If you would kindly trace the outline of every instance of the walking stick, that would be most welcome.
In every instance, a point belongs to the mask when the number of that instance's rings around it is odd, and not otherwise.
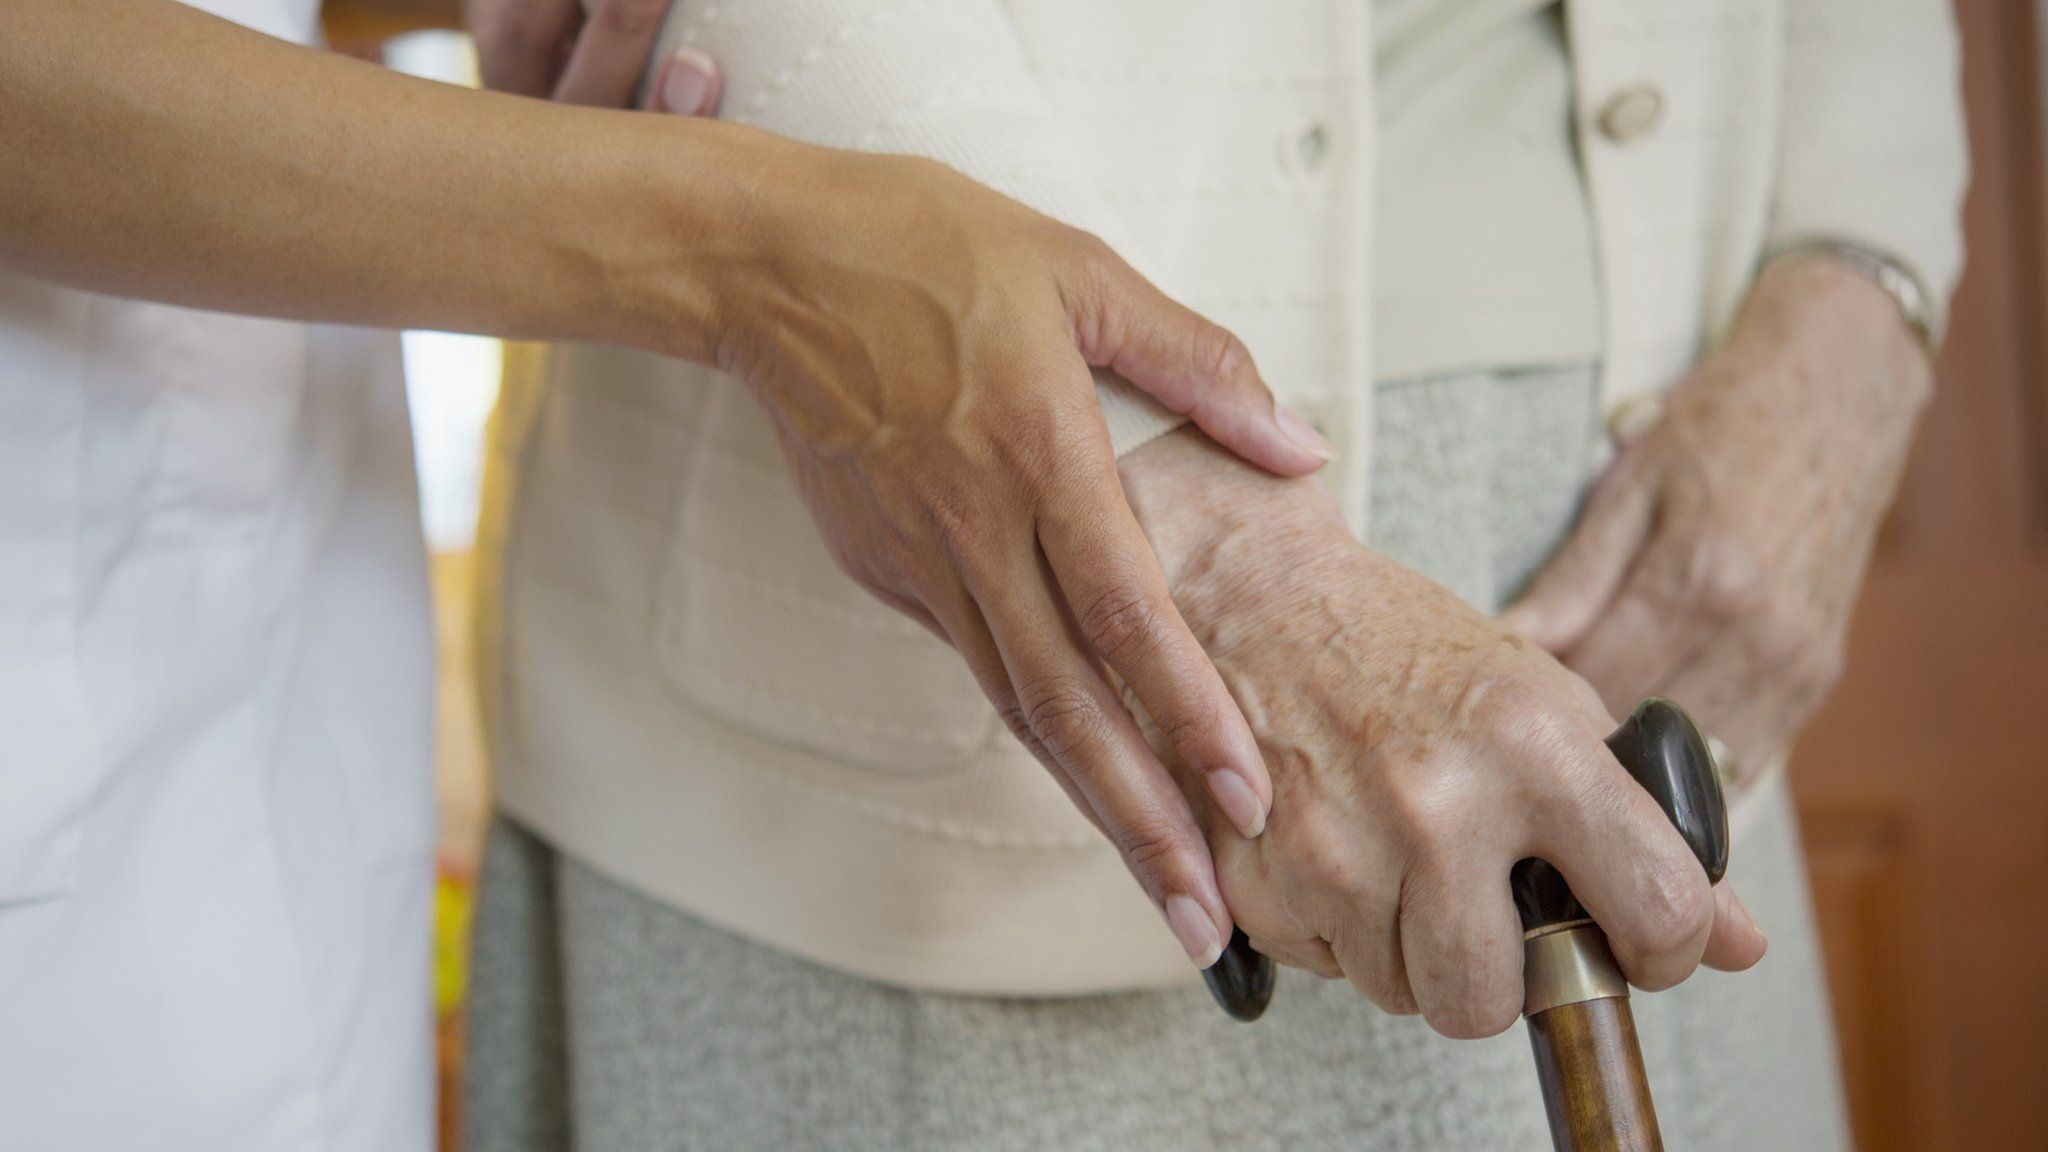
[[[1661,1152],[1662,1146],[1628,998],[1630,992],[1602,932],[1571,893],[1561,874],[1547,862],[1530,858],[1516,864],[1510,880],[1524,932],[1525,1015],[1556,1152]],[[1650,697],[1605,742],[1622,766],[1653,796],[1716,884],[1725,872],[1729,843],[1725,803],[1707,744],[1684,710],[1666,700]],[[1233,1018],[1256,1020],[1271,1001],[1276,977],[1272,960],[1254,951],[1241,929],[1205,976],[1216,1000]]]

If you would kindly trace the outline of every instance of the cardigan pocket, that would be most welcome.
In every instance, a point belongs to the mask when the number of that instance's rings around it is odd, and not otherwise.
[[[894,776],[931,777],[963,770],[1007,732],[955,650],[867,593],[835,565],[788,472],[766,418],[743,389],[719,388],[708,400],[691,449],[673,534],[655,597],[655,645],[670,684],[694,705],[748,732],[849,766]]]

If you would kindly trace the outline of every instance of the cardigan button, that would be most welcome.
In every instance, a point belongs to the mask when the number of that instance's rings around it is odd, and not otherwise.
[[[1328,136],[1326,127],[1317,121],[1301,133],[1296,142],[1296,152],[1300,166],[1304,171],[1312,173],[1320,169],[1328,149]]]
[[[1660,124],[1664,108],[1664,97],[1654,84],[1640,83],[1619,89],[1604,103],[1597,115],[1596,122],[1601,133],[1613,143],[1623,145],[1634,143],[1651,134]]]
[[[1329,151],[1329,134],[1326,125],[1318,120],[1309,123],[1297,131],[1282,134],[1277,143],[1278,159],[1282,169],[1298,177],[1314,177],[1322,167]]]

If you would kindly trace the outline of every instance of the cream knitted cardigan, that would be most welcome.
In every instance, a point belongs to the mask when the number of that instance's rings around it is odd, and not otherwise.
[[[1117,859],[1006,731],[951,650],[869,598],[834,568],[784,471],[764,419],[744,390],[711,370],[620,350],[568,346],[507,388],[485,542],[501,554],[496,597],[487,598],[492,722],[502,804],[567,852],[699,917],[833,967],[909,986],[998,994],[1066,994],[1187,981],[1193,973]],[[1163,286],[1244,337],[1272,385],[1344,450],[1328,475],[1356,529],[1364,531],[1372,375],[1367,328],[1372,56],[1366,0],[688,0],[672,15],[661,45],[700,44],[727,70],[724,116],[841,148],[926,154],[1107,240]],[[1843,236],[1901,256],[1943,298],[1959,267],[1956,215],[1963,178],[1954,35],[1944,0],[1570,0],[1568,11],[1580,127],[1606,296],[1605,387],[1610,404],[1670,385],[1730,318],[1767,243],[1809,233]],[[1103,412],[1120,453],[1173,426],[1173,419],[1114,379],[1100,381]]]

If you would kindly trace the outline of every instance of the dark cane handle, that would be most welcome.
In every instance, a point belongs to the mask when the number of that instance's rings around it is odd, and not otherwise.
[[[1557,870],[1542,860],[1519,861],[1510,880],[1524,929],[1525,1015],[1554,1147],[1560,1152],[1661,1152],[1662,1144],[1629,1003],[1628,986],[1599,927],[1586,914]],[[1725,803],[1708,745],[1688,716],[1669,700],[1646,699],[1606,742],[1620,764],[1655,800],[1694,854],[1712,883],[1725,873],[1729,847]]]
[[[1727,816],[1721,789],[1706,742],[1685,712],[1670,701],[1652,697],[1642,702],[1605,742],[1625,770],[1652,795],[1700,861],[1711,881],[1718,882],[1725,870],[1728,853]],[[1211,994],[1229,1015],[1244,1021],[1256,1020],[1269,1005],[1275,987],[1275,968],[1271,959],[1254,951],[1243,931],[1236,931],[1216,964],[1204,973]],[[1586,917],[1559,873],[1546,862],[1531,859],[1517,864],[1511,881],[1525,931]]]
[[[1720,782],[1706,741],[1689,716],[1670,700],[1653,697],[1644,700],[1604,742],[1620,764],[1655,800],[1692,851],[1713,884],[1725,874],[1729,850],[1727,814]],[[1547,862],[1531,858],[1517,863],[1510,880],[1524,932],[1587,917],[1559,872]]]

